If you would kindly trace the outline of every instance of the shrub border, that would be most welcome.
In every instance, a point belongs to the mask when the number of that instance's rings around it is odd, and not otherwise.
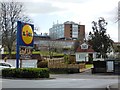
[[[15,69],[17,68],[13,69],[9,68],[4,68],[6,69],[2,69],[2,77],[5,78],[49,78],[49,72],[48,68],[21,68]]]

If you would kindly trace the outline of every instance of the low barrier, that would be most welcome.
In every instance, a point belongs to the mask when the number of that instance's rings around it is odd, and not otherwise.
[[[85,63],[77,64],[69,64],[65,63],[64,59],[62,58],[60,59],[55,59],[57,60],[54,59],[48,60],[48,68],[53,69],[57,68],[61,69],[65,69],[65,68],[69,69],[73,68],[71,69],[79,69],[79,73],[82,69],[85,69]]]

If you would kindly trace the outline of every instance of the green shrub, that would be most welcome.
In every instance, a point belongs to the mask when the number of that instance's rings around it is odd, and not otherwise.
[[[70,55],[69,58],[69,63],[71,64],[75,64],[76,62],[75,55]]]
[[[46,60],[44,61],[42,61],[37,64],[37,67],[40,68],[47,68],[48,66],[48,61]]]
[[[68,55],[64,55],[64,59],[65,63],[69,64],[69,56]]]
[[[20,78],[49,78],[49,70],[46,68],[25,68],[13,69],[7,68],[2,70],[2,75],[3,77],[7,77]]]
[[[54,54],[53,57],[55,58],[59,58],[64,57],[64,54]]]

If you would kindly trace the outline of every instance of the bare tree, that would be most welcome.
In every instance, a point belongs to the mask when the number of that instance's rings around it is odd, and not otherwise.
[[[15,42],[16,38],[16,31],[17,23],[15,23],[19,20],[27,22],[30,22],[30,19],[26,16],[23,14],[23,10],[24,8],[23,3],[17,2],[0,2],[0,27],[1,25],[0,29],[2,32],[2,45],[7,47],[10,57],[11,55],[13,44]]]
[[[80,40],[78,38],[74,43],[73,48],[74,46],[74,51],[75,53],[80,44]]]
[[[48,41],[47,46],[48,44],[48,48],[49,56],[51,59],[53,56],[53,54],[55,50],[55,41]]]

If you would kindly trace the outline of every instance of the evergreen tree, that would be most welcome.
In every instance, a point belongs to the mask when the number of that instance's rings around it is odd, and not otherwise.
[[[92,24],[93,22],[92,30],[93,28],[93,32],[90,32],[89,35],[88,42],[91,46],[92,44],[92,47],[95,51],[96,52],[101,55],[100,56],[102,55],[103,58],[107,58],[107,53],[110,53],[111,52],[111,48],[113,43],[113,40],[111,40],[109,35],[107,35],[106,30],[107,23],[104,18],[100,17],[98,21],[98,22],[93,21]]]

